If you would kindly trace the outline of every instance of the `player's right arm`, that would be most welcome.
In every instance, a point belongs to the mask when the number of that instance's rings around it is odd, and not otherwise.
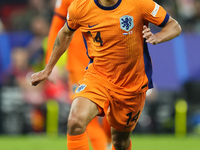
[[[181,27],[177,21],[170,16],[169,15],[164,8],[156,3],[152,0],[141,0],[139,1],[135,0],[135,1],[140,9],[142,18],[145,20],[145,24],[149,23],[150,22],[162,28],[163,29],[159,32],[155,34],[152,33],[150,29],[145,25],[143,27],[143,32],[142,30],[143,36],[143,38],[145,38],[147,43],[156,44],[168,41],[180,35],[181,31]]]
[[[51,56],[50,55],[50,59],[45,68],[45,69],[39,72],[35,73],[31,75],[31,82],[30,84],[34,86],[38,85],[41,81],[45,80],[51,73],[55,65],[59,59],[69,46],[70,43],[73,36],[74,31],[70,30],[69,29],[66,24],[65,24],[58,33],[56,38],[54,44]]]

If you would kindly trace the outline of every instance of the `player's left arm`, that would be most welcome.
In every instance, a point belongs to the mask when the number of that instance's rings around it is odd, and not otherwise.
[[[180,35],[181,31],[182,31],[181,27],[177,21],[171,17],[170,16],[168,21],[162,29],[161,31],[155,34],[154,35],[151,31],[151,29],[144,25],[143,28],[143,32],[142,30],[143,36],[143,38],[146,38],[146,42],[155,45],[159,43],[165,42],[170,40]]]

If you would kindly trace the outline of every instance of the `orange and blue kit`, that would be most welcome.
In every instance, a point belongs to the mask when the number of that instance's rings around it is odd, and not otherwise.
[[[152,65],[151,60],[145,40],[142,33],[143,29],[143,25],[148,25],[149,22],[162,27],[167,23],[169,16],[167,12],[158,4],[151,0],[119,0],[113,7],[105,7],[99,4],[97,0],[74,0],[68,9],[67,22],[66,22],[69,29],[74,31],[79,28],[84,37],[88,56],[90,59],[90,64],[88,65],[86,74],[84,75],[84,79],[79,82],[80,84],[76,91],[75,97],[82,96],[91,100],[98,105],[101,114],[106,114],[108,119],[109,124],[119,131],[129,131],[133,130],[144,105],[145,95],[146,90],[153,87],[152,80]],[[119,115],[115,114],[123,113]]]

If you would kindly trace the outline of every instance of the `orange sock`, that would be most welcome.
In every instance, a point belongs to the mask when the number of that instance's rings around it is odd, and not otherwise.
[[[71,135],[67,134],[67,144],[68,150],[89,150],[89,147],[88,140],[86,132],[82,133],[84,134],[76,135]]]
[[[94,150],[106,150],[107,141],[106,139],[106,135],[99,123],[98,118],[99,117],[95,117],[87,126],[86,131],[88,135],[89,139],[91,142],[92,146]]]
[[[130,145],[129,146],[126,150],[131,150],[132,146],[132,141],[130,141]],[[112,146],[112,150],[116,150],[113,145]]]

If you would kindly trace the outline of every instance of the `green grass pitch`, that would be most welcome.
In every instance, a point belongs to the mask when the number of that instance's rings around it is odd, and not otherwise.
[[[135,150],[200,150],[200,136],[174,137],[176,136],[170,135],[145,135],[141,134],[143,135],[134,135],[131,137],[133,145],[132,149]],[[58,137],[36,136],[0,136],[0,150],[67,150],[66,145],[66,137]]]

